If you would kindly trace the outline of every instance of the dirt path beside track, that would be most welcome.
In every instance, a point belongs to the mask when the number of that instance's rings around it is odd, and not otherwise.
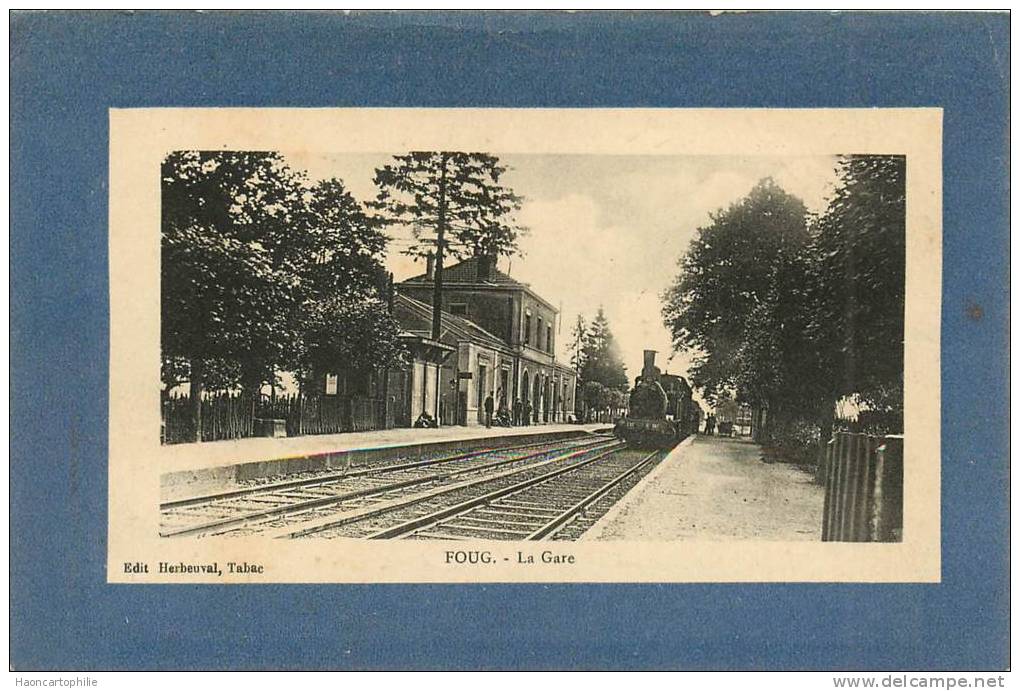
[[[814,483],[811,474],[787,464],[761,462],[759,447],[749,441],[700,436],[678,449],[655,471],[625,497],[619,506],[589,532],[588,539],[663,540],[772,540],[777,541],[820,540],[823,488]]]

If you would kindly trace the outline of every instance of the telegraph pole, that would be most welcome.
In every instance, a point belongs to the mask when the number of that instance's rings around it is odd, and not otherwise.
[[[444,247],[444,241],[447,207],[446,195],[447,173],[447,162],[448,156],[447,152],[440,152],[440,171],[437,228],[437,243],[433,298],[432,325],[432,339],[438,341],[441,333],[441,302],[443,271]]]

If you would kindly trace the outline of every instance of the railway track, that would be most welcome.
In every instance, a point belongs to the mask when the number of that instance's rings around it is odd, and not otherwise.
[[[543,464],[549,461],[605,446],[611,443],[606,437],[601,438],[537,443],[463,453],[442,457],[317,475],[169,502],[161,504],[161,537],[233,534],[250,534],[281,528],[295,521],[316,521],[340,513],[361,510],[374,505],[385,506],[416,491],[427,494],[452,483],[456,487],[470,481],[457,481],[493,470],[496,477]]]
[[[545,463],[514,473],[471,483],[439,495],[415,497],[367,512],[354,512],[279,535],[283,537],[336,537],[382,539],[432,539],[455,540],[484,539],[520,540],[573,539],[587,528],[602,512],[586,518],[585,513],[608,499],[615,500],[613,493],[626,489],[665,455],[658,451],[650,453],[626,449],[621,443],[573,453],[567,462]]]
[[[613,490],[661,458],[660,452],[645,453],[628,450],[612,450],[574,464],[487,494],[426,516],[377,533],[372,538],[394,538],[462,540],[472,539],[540,540],[552,538]]]

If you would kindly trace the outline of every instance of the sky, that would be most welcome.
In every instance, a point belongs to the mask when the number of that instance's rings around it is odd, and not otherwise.
[[[700,227],[709,224],[711,213],[743,198],[760,179],[770,176],[788,192],[802,199],[810,211],[822,212],[835,183],[836,157],[781,157],[548,155],[501,155],[495,152],[510,169],[503,181],[525,199],[518,219],[530,230],[520,243],[522,256],[499,259],[499,268],[525,283],[562,311],[557,340],[557,358],[567,363],[571,328],[579,313],[589,320],[602,305],[632,380],[640,372],[643,349],[658,350],[657,363],[662,370],[685,375],[691,354],[672,352],[671,339],[661,317],[661,295],[679,273],[679,261]],[[282,152],[294,168],[306,169],[312,179],[339,177],[359,201],[375,198],[374,169],[390,161],[390,154],[323,154]],[[399,239],[391,248],[386,263],[398,281],[424,271],[424,266],[399,254]]]

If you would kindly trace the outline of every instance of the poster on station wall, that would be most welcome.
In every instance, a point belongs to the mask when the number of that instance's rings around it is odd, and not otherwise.
[[[904,15],[498,14],[141,14],[129,16],[61,14],[14,17],[12,84],[12,666],[222,669],[238,637],[237,608],[265,628],[250,668],[936,668],[1005,666],[1006,588],[1005,296],[1005,89],[992,49],[1007,47],[1002,17]],[[112,635],[57,645],[70,633],[37,628],[48,607],[83,625],[101,620]],[[152,646],[169,627],[209,625],[211,639]],[[81,374],[75,396],[47,375],[57,357]],[[495,635],[511,613],[516,644],[477,647],[478,632]],[[298,651],[283,641],[313,623],[325,638]],[[743,649],[702,644],[753,630]],[[202,51],[159,51],[169,33]],[[37,517],[62,494],[61,520]],[[426,661],[417,653],[426,639],[443,648]],[[100,86],[86,95],[71,87],[85,77]],[[46,37],[71,36],[59,57]],[[385,653],[355,641],[386,639]],[[77,566],[55,576],[57,556]],[[872,648],[851,645],[866,631]]]

